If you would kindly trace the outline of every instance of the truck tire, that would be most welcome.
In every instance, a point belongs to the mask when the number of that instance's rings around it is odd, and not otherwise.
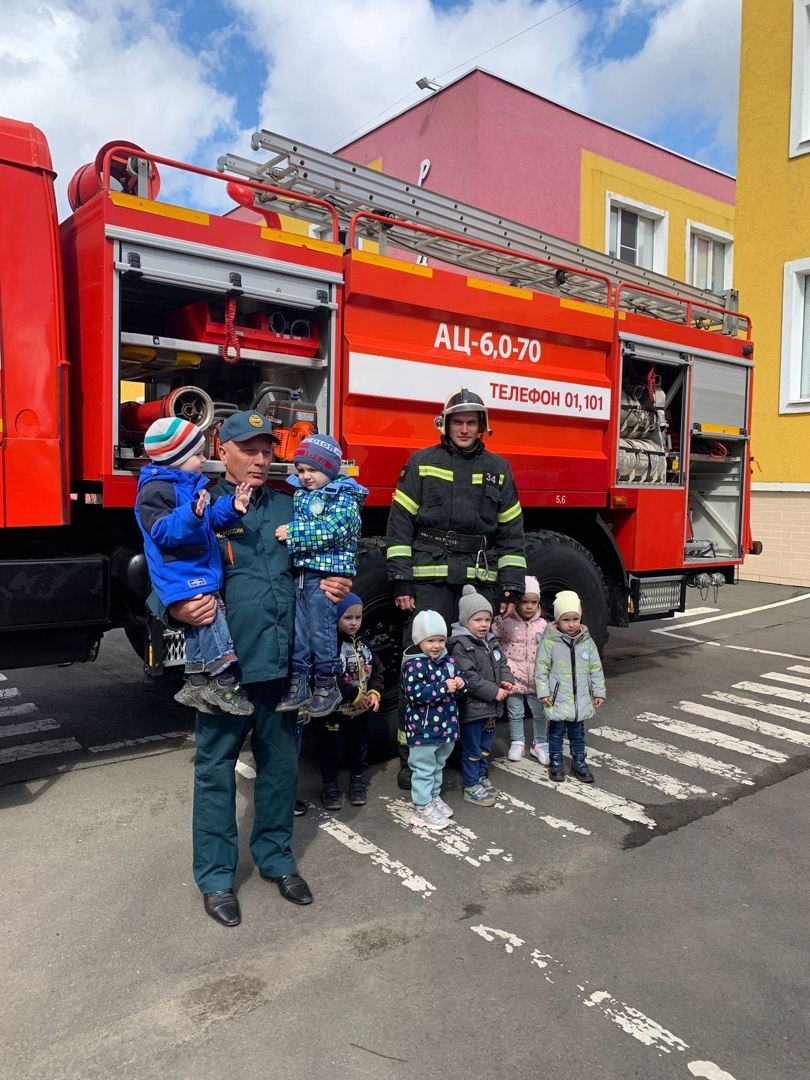
[[[604,650],[608,635],[608,609],[607,596],[601,571],[590,553],[578,542],[560,533],[542,530],[526,533],[527,566],[530,573],[538,578],[541,588],[541,606],[544,612],[552,613],[555,593],[566,589],[575,591],[580,596],[583,612],[583,620],[600,653]]]
[[[357,553],[357,569],[353,589],[364,601],[363,632],[384,667],[385,686],[379,711],[369,722],[369,754],[373,759],[386,760],[396,755],[397,707],[398,703],[404,620],[393,603],[386,565],[384,540],[380,537],[362,538]]]

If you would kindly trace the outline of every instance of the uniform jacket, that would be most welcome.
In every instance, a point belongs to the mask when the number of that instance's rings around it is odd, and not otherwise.
[[[446,681],[460,674],[452,658],[446,650],[435,662],[423,654],[416,644],[407,649],[403,655],[401,688],[405,699],[404,726],[407,744],[411,746],[442,742],[453,742],[459,738],[457,696],[465,691],[449,692]]]
[[[502,652],[497,639],[491,631],[484,639],[476,638],[464,625],[454,623],[449,644],[452,655],[458,666],[459,672],[467,682],[467,695],[463,704],[461,723],[502,716],[505,709],[505,700],[495,701],[501,681],[514,682],[514,677]]]
[[[144,549],[153,586],[164,605],[201,594],[209,594],[220,590],[224,584],[219,550],[214,530],[231,526],[242,520],[243,514],[236,509],[232,494],[207,506],[202,517],[196,516],[194,509],[199,493],[208,487],[209,479],[201,474],[151,464],[142,468],[139,478],[135,514],[144,538]]]
[[[543,707],[548,721],[582,721],[590,719],[595,713],[593,698],[606,696],[604,674],[597,649],[584,625],[575,639],[563,634],[554,622],[547,627],[538,647],[536,671],[536,692],[538,698],[552,697],[552,705]]]
[[[341,475],[321,489],[310,491],[301,486],[297,476],[291,476],[287,482],[296,489],[293,501],[293,518],[288,527],[287,546],[295,565],[332,574],[352,576],[356,573],[355,556],[361,527],[360,508],[369,491],[352,478]]]
[[[547,624],[539,609],[531,620],[526,621],[516,612],[506,619],[497,616],[493,624],[493,632],[498,639],[514,676],[514,680],[521,694],[535,695],[535,674],[538,644]]]
[[[347,716],[357,716],[366,710],[359,703],[365,693],[374,690],[382,696],[384,684],[382,664],[376,654],[362,637],[349,637],[338,630],[339,652],[341,671],[337,677],[338,687],[342,696],[342,703],[339,707],[339,712]]]
[[[393,499],[387,527],[387,561],[389,577],[394,582],[432,581],[458,585],[470,582],[498,585],[510,591],[522,592],[525,582],[526,564],[522,512],[510,466],[506,460],[490,452],[480,439],[470,453],[460,453],[447,438],[440,443],[412,454],[401,472]],[[457,532],[465,537],[482,537],[486,544],[484,555],[449,551],[440,543],[420,537],[420,528]]]

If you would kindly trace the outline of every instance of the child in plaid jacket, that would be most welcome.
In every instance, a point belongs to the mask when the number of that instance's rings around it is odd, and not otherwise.
[[[295,488],[292,523],[276,529],[276,538],[287,544],[296,568],[296,610],[290,686],[277,709],[282,712],[305,710],[314,718],[329,715],[342,702],[335,678],[340,670],[337,637],[337,607],[320,587],[323,578],[332,575],[354,576],[355,558],[361,523],[360,509],[368,492],[355,479],[339,475],[342,449],[330,436],[315,434],[300,442],[293,459],[297,474],[287,481]],[[310,691],[309,679],[314,673],[314,692]]]

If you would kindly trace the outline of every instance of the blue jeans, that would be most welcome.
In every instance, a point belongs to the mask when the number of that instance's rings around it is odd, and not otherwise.
[[[468,788],[473,787],[483,778],[488,776],[487,760],[495,737],[494,725],[491,731],[484,730],[485,719],[467,721],[461,724],[461,737],[462,753],[461,757],[463,784]]]
[[[441,790],[444,766],[452,751],[455,742],[434,742],[409,747],[408,765],[412,771],[411,782],[411,794],[413,803],[420,808],[426,806]]]
[[[548,728],[549,754],[562,754],[564,736],[567,732],[572,758],[585,757],[585,727],[583,721],[549,721]]]
[[[528,701],[533,723],[533,743],[541,745],[547,743],[547,722],[542,704],[535,695],[515,693],[506,698],[506,708],[509,721],[509,729],[510,741],[524,743],[525,739],[524,716],[525,718],[524,704]]]
[[[185,650],[186,661],[185,666],[186,674],[205,672],[210,675],[217,675],[236,660],[236,655],[225,615],[225,608],[220,596],[216,592],[217,608],[215,620],[209,625],[196,626],[188,624],[184,624]]]
[[[291,672],[308,677],[314,671],[316,677],[335,677],[340,671],[337,638],[337,607],[319,586],[327,573],[299,567],[296,572],[295,595],[295,621],[293,649],[291,659]]]

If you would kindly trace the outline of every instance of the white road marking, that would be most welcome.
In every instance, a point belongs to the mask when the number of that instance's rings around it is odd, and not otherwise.
[[[568,820],[540,813],[535,807],[500,790],[494,809],[502,809],[508,814],[513,812],[513,808],[527,813],[532,817],[544,822],[552,828],[586,836],[592,835],[591,830],[578,826]]]
[[[683,782],[671,776],[648,769],[644,766],[614,757],[611,753],[588,748],[588,762],[604,765],[611,771],[627,777],[676,799],[686,799],[693,795],[707,795],[706,788]]]
[[[20,690],[15,687],[10,687],[8,688],[0,688],[0,699],[9,699],[20,695]]]
[[[770,679],[782,683],[808,688],[810,688],[810,679],[778,672],[766,672],[761,675],[760,678]]]
[[[684,629],[739,617],[777,608],[810,599],[810,593],[806,593],[799,596],[786,599],[769,604],[713,616],[682,624]],[[665,628],[652,630],[655,633],[668,633]]]
[[[720,609],[716,607],[700,607],[682,612],[674,612],[673,617],[676,619],[692,617],[699,615],[711,613],[719,611]]]
[[[323,820],[319,827],[346,847],[358,854],[365,855],[386,874],[393,875],[399,878],[405,887],[429,900],[437,887],[398,860],[393,859],[388,853],[327,813],[320,813]]]
[[[74,737],[55,740],[36,742],[0,749],[0,764],[5,764],[30,758],[41,756],[55,755],[78,751],[82,749],[80,744]]]
[[[482,863],[488,863],[497,857],[508,863],[513,861],[513,856],[501,848],[489,846],[480,854],[475,848],[479,839],[476,833],[459,823],[455,817],[451,819],[449,827],[441,832],[436,832],[411,824],[411,818],[414,812],[413,804],[401,799],[392,799],[386,796],[381,796],[386,805],[386,809],[400,827],[414,833],[427,841],[432,842],[443,852],[460,859],[475,867],[480,867]]]
[[[18,715],[38,711],[38,707],[34,703],[28,702],[10,706],[0,706],[0,717],[7,716]]]
[[[778,651],[766,650],[732,644],[716,642],[704,642],[705,644],[718,645],[724,648],[770,656],[775,656],[780,658],[805,660],[809,657]]]
[[[603,727],[590,730],[591,735],[601,737],[611,741],[624,744],[639,751],[666,758],[684,766],[701,770],[722,777],[727,780],[745,785],[752,785],[753,781],[744,770],[735,765],[719,761],[689,750],[684,750],[672,744],[665,743],[639,736],[634,733],[609,727]]]
[[[733,689],[739,689],[792,701],[810,704],[810,693],[806,693],[786,687],[775,686],[751,681],[744,681],[733,684]]]
[[[0,738],[6,738],[18,736],[31,733],[37,731],[51,730],[58,729],[61,725],[50,718],[2,726],[0,726]]]
[[[798,745],[810,747],[810,734],[797,731],[754,718],[749,718],[737,713],[694,702],[681,701],[677,707],[682,711],[711,719],[747,730],[756,732],[778,740],[792,742]]]
[[[810,674],[810,666],[798,665],[793,665],[787,670],[793,671],[804,674]]]
[[[239,759],[238,759],[235,766],[235,770],[247,779],[255,779],[256,775],[256,771],[251,766]]]
[[[0,682],[2,682],[7,681],[7,677],[4,673],[0,673]]]
[[[806,724],[810,723],[810,711],[798,709],[790,706],[778,704],[767,704],[757,700],[743,696],[716,691],[702,696],[708,699],[743,706],[770,715]]]
[[[603,989],[589,990],[587,980],[575,981],[572,973],[562,961],[536,948],[529,950],[524,939],[509,931],[482,925],[470,926],[470,930],[489,944],[503,945],[504,951],[518,961],[527,960],[543,974],[544,979],[552,985],[557,981],[573,983],[572,990],[585,1007],[600,1013],[641,1044],[662,1054],[683,1053],[690,1048],[688,1043],[636,1008],[615,998],[609,991]],[[735,1080],[732,1075],[722,1070],[712,1062],[703,1060],[686,1063],[691,1075],[709,1080]]]
[[[757,743],[739,739],[723,732],[716,732],[711,729],[652,713],[641,713],[634,718],[640,722],[648,722],[660,729],[694,740],[723,748],[744,755],[772,763],[784,763],[788,756],[778,751],[763,747]]]
[[[187,731],[181,731],[177,732],[168,732],[132,739],[119,741],[107,744],[92,746],[86,748],[92,753],[99,753],[122,748],[181,738],[188,738],[190,733]]]
[[[503,760],[496,760],[491,763],[497,768],[584,803],[594,808],[629,822],[641,824],[652,830],[656,827],[656,822],[646,814],[642,805],[592,786],[583,786],[580,782],[568,778],[565,783],[553,782],[539,772],[536,767],[527,761],[511,762]]]

